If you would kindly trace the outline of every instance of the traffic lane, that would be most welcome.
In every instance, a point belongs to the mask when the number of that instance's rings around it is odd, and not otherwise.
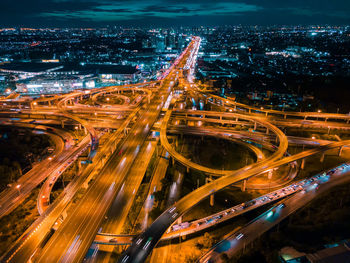
[[[54,153],[55,157],[53,159],[47,158],[39,163],[34,165],[32,169],[18,179],[16,183],[9,188],[5,189],[0,195],[0,217],[1,217],[9,213],[25,200],[25,199],[35,187],[43,181],[57,165],[60,157],[65,154],[64,149],[64,143],[60,136],[48,133],[55,143],[56,148]]]
[[[66,208],[72,198],[84,182],[94,170],[94,166],[90,165],[84,170],[82,175],[74,178],[72,182],[65,188],[63,192],[49,208],[32,224],[22,237],[16,241],[13,247],[1,258],[7,262],[12,259],[15,262],[24,262],[28,260],[30,256],[35,254],[40,243],[45,237]],[[119,136],[123,130],[121,126],[116,133],[112,134],[108,141],[95,158],[96,163],[99,163],[103,157],[110,148],[111,144],[115,144],[115,142],[120,140]],[[128,117],[129,121],[133,116],[133,113]]]
[[[50,249],[48,248],[58,241],[53,238],[51,238],[49,242],[50,242],[50,245],[46,245],[45,252],[41,254],[40,260],[43,260],[43,263],[49,256],[50,260],[54,258],[59,259],[59,254],[67,250],[68,246],[60,246],[59,252],[54,256],[50,253]],[[145,133],[147,134],[150,128],[144,129],[140,127],[144,124],[142,123],[137,123],[136,129],[137,133],[134,135],[137,137],[133,137],[132,140],[134,140],[138,138],[144,139],[145,137]],[[156,113],[155,109],[154,111],[155,106],[151,106],[146,113],[145,119],[152,118],[155,120],[156,116],[158,115],[160,110]],[[79,238],[82,238],[83,240],[79,245],[79,246],[76,251],[82,251],[86,249],[87,250],[86,246],[88,246],[91,244],[92,240],[91,240],[87,240],[87,238],[83,238],[79,236]],[[67,244],[73,244],[74,241],[77,236],[78,235],[69,235],[72,237],[68,240],[63,240],[63,242],[58,242],[59,244],[63,243]],[[89,229],[93,230],[91,234],[94,230],[96,234],[97,228],[99,226],[93,227],[93,225],[89,224]],[[137,145],[133,145],[133,147],[128,147],[128,151],[131,151],[135,153],[134,149]],[[75,258],[81,258],[81,253],[75,253]],[[93,217],[93,218],[97,217],[95,213],[94,212]],[[126,161],[131,163],[127,157]],[[101,215],[101,212],[96,213]],[[58,250],[56,245],[56,247],[55,246],[57,252]],[[158,100],[160,104],[160,99],[158,99]],[[78,218],[79,221],[82,218]],[[71,220],[69,220],[64,221],[67,222]],[[93,234],[91,238],[92,239],[93,239]],[[102,207],[101,204],[99,208]],[[159,108],[157,105],[157,109]],[[95,221],[97,222],[97,218]],[[80,224],[80,226],[82,225],[84,224]],[[59,229],[63,229],[62,227]],[[74,234],[77,232],[73,232]],[[137,136],[135,135],[140,134]],[[130,145],[130,142],[129,144],[126,145]],[[130,136],[127,137],[130,138]],[[101,192],[100,189],[99,192]],[[108,171],[111,172],[113,171]],[[96,210],[92,211],[93,212]],[[84,234],[86,233],[81,233]],[[72,253],[67,253],[70,254]]]
[[[123,226],[129,211],[133,202],[146,170],[150,159],[153,154],[155,147],[156,147],[155,142],[146,142],[141,148],[140,153],[137,157],[125,181],[125,187],[118,194],[112,205],[109,209],[106,215],[107,219],[102,225],[99,230],[99,232],[111,233],[115,233],[117,234],[121,233]],[[99,262],[109,262],[110,254],[105,252],[112,252],[113,248],[104,246],[99,246],[97,253],[94,254],[95,260]],[[120,242],[119,237],[117,242]]]
[[[200,262],[206,262],[210,259],[210,262],[221,262],[220,254],[225,253],[231,257],[245,246],[254,240],[300,208],[308,203],[318,195],[323,193],[335,186],[350,181],[350,169],[348,165],[345,169],[339,170],[335,173],[333,173],[326,179],[322,176],[306,185],[304,190],[280,202],[279,204],[268,210],[248,224],[247,226],[240,230],[231,234],[230,236],[219,243],[214,247],[205,256],[200,259]]]

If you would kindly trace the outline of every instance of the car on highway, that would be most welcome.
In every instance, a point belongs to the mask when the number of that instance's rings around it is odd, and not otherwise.
[[[236,241],[237,240],[241,239],[244,235],[245,234],[239,233],[238,233],[236,237]]]

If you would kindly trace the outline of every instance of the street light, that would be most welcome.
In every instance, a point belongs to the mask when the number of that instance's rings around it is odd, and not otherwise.
[[[318,113],[321,113],[321,110],[319,108]]]
[[[20,189],[21,185],[19,183],[17,186],[16,184],[16,190],[17,188],[19,195],[20,193]]]

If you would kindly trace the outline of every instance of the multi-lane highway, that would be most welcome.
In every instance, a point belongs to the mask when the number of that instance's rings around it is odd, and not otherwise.
[[[204,255],[200,258],[199,262],[204,263],[223,262],[221,255],[225,253],[230,258],[236,253],[241,250],[250,243],[294,212],[307,204],[320,194],[337,185],[350,181],[350,168],[349,163],[345,163],[328,171],[321,173],[306,180],[297,183],[301,188],[302,190],[288,198],[280,202],[259,216],[242,228],[229,234],[226,238],[221,241],[212,248]]]
[[[162,84],[160,88],[145,109],[141,109],[139,120],[131,129],[121,148],[121,154],[112,155],[82,199],[77,205],[74,213],[70,214],[63,222],[59,229],[55,232],[43,249],[38,258],[38,262],[55,262],[59,261],[68,262],[77,262],[83,259],[87,250],[92,242],[104,215],[119,192],[123,190],[125,178],[139,152],[141,146],[144,142],[149,133],[150,129],[158,117],[162,107],[166,100],[171,90],[171,78],[174,77],[171,70],[169,74]]]
[[[23,123],[5,122],[9,125],[21,127],[31,128],[42,131],[49,134],[55,144],[55,150],[52,155],[53,157],[49,157],[34,165],[32,169],[21,177],[14,183],[0,194],[0,217],[9,213],[24,201],[35,187],[36,187],[50,175],[60,171],[61,166],[69,159],[78,153],[76,152],[82,149],[71,147],[72,137],[64,131],[57,129],[50,129],[51,132],[47,133],[47,128],[49,127],[39,125]],[[66,143],[62,141],[66,139]]]
[[[136,194],[157,144],[157,140],[147,140],[156,122],[160,122],[160,141],[163,148],[162,155],[168,155],[167,159],[161,158],[153,176],[149,191],[149,197],[160,186],[159,181],[165,173],[169,158],[188,169],[193,169],[218,178],[200,187],[182,198],[163,212],[147,229],[136,237],[131,245],[120,258],[120,262],[143,262],[161,239],[168,239],[200,231],[248,211],[289,195],[299,196],[304,186],[299,182],[243,204],[239,204],[231,208],[208,217],[180,224],[175,223],[177,219],[203,199],[232,184],[240,183],[254,176],[268,172],[290,163],[293,169],[273,183],[273,187],[280,187],[296,177],[297,160],[302,160],[302,167],[306,157],[318,154],[322,154],[331,149],[339,148],[339,154],[350,141],[333,142],[311,138],[288,137],[278,127],[299,127],[311,129],[341,129],[345,131],[350,129],[348,115],[317,112],[305,113],[278,111],[252,107],[202,91],[192,81],[201,39],[193,36],[191,43],[187,47],[157,81],[121,86],[113,86],[87,91],[78,91],[54,97],[41,97],[15,111],[2,100],[3,116],[33,119],[52,124],[67,124],[81,126],[90,134],[79,145],[62,151],[63,156],[54,168],[47,169],[48,180],[42,186],[38,199],[38,205],[41,216],[10,249],[1,259],[5,262],[25,262],[29,260],[37,262],[79,262],[84,259],[94,262],[107,262],[110,256],[111,248],[104,246],[91,246],[94,240],[101,244],[130,244],[131,236],[120,236]],[[215,136],[235,141],[245,146],[256,154],[257,162],[234,171],[213,169],[196,163],[177,152],[168,140],[168,133],[187,133],[203,136]],[[62,171],[71,164],[84,149],[89,146],[89,138],[91,142],[89,159],[92,163],[85,167],[80,175],[75,177],[53,204],[48,202],[52,186]],[[191,96],[200,96],[204,103],[216,104],[222,112],[195,110],[183,110],[175,107],[177,98],[186,88]],[[100,104],[98,100],[99,96],[118,97],[126,102],[121,105]],[[289,144],[303,144],[313,148],[294,155],[289,155],[287,151]],[[115,133],[103,135],[107,142],[100,144],[98,128],[118,129]],[[71,201],[81,187],[88,188],[83,196],[73,205]],[[133,102],[120,93],[125,91],[135,93]],[[97,105],[81,105],[83,99],[92,99]],[[139,216],[147,218],[147,212],[144,208]],[[257,145],[261,146],[270,153],[266,155]],[[240,130],[228,128],[239,124]],[[95,252],[86,256],[89,247]],[[186,126],[189,122],[196,126]],[[249,185],[258,188],[262,185]]]

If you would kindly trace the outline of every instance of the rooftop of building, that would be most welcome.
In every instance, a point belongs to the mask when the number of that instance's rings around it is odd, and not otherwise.
[[[0,65],[0,70],[8,70],[22,72],[27,72],[31,73],[42,72],[46,71],[51,70],[60,66],[60,64],[56,63],[46,63],[28,62],[13,62],[9,63],[5,63]]]
[[[76,72],[79,74],[134,74],[138,72],[135,66],[125,65],[101,64],[90,64],[68,63],[63,64],[61,63],[48,63],[26,62],[13,62],[11,63],[5,63],[0,66],[0,70],[8,70],[21,72],[36,73],[44,72],[49,70],[55,72]]]
[[[55,72],[78,72],[81,74],[134,74],[138,71],[135,66],[123,65],[101,64],[85,64],[69,63],[65,63],[67,64],[63,64],[63,68],[55,70]]]

